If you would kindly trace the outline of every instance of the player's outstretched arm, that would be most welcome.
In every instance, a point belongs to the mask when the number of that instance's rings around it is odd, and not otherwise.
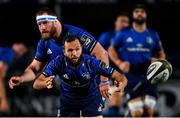
[[[42,74],[41,74],[39,78],[36,79],[33,85],[33,88],[39,90],[46,88],[50,89],[51,88],[53,87],[52,82],[52,81],[55,77],[56,76],[51,76],[47,77]]]
[[[117,92],[123,92],[125,87],[126,87],[128,81],[126,77],[122,74],[121,75],[118,71],[114,70],[114,72],[113,72],[111,77],[117,81]]]
[[[9,82],[9,86],[12,90],[14,87],[15,86],[16,86],[20,84],[21,83],[33,81],[35,78],[37,73],[40,72],[44,65],[43,63],[34,59],[31,64],[27,67],[24,73],[20,76],[14,76],[10,78]]]

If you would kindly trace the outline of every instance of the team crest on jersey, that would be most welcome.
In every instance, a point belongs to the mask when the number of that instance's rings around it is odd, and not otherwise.
[[[89,73],[90,72],[86,72],[82,74],[82,77],[87,80],[89,80],[91,77]]]
[[[81,43],[82,43],[84,47],[88,47],[88,46],[92,41],[92,39],[88,36],[85,34],[81,37]]]
[[[47,54],[52,54],[52,52],[50,48],[47,50]]]
[[[152,44],[153,41],[151,37],[146,37],[146,41],[148,44]]]
[[[126,40],[127,43],[129,43],[133,42],[133,39],[130,37],[129,36]]]

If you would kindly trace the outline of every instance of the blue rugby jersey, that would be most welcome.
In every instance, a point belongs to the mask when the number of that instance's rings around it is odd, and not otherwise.
[[[116,31],[114,30],[108,30],[110,31],[106,31],[101,34],[98,40],[100,44],[104,47],[105,50],[109,50],[108,49],[111,43],[112,38],[113,38],[116,33]]]
[[[12,49],[11,47],[0,47],[0,61],[2,61],[9,65],[9,67],[12,63],[15,55],[15,53]]]
[[[62,29],[62,33],[61,33],[58,41],[56,41],[53,39],[52,39],[45,41],[42,39],[41,38],[37,46],[35,57],[36,60],[43,62],[49,61],[53,59],[59,55],[62,55],[63,53],[63,47],[62,40],[68,35],[74,35],[80,38],[80,41],[83,45],[83,52],[89,54],[91,53],[97,42],[94,37],[85,30],[82,29],[74,26],[68,25],[63,25]]]
[[[83,54],[81,58],[81,63],[76,67],[71,66],[66,57],[62,55],[63,56],[59,56],[50,62],[45,69],[43,73],[46,77],[58,74],[59,75],[61,80],[62,80],[61,85],[62,90],[61,93],[66,96],[71,97],[77,98],[82,97],[87,97],[99,94],[99,85],[97,85],[97,83],[95,79],[96,76],[103,75],[107,77],[111,77],[112,73],[113,73],[114,69],[110,67],[103,62],[99,60],[96,60],[96,58],[85,54]]]
[[[116,34],[113,40],[112,41],[112,45],[114,46],[118,53],[118,55],[121,60],[130,62],[131,66],[130,67],[130,72],[131,76],[135,75],[139,76],[137,77],[143,76],[146,74],[147,68],[149,65],[151,61],[151,57],[152,57],[163,48],[157,32],[151,29],[148,29],[143,32],[136,32],[133,28],[129,28],[129,29],[120,30],[122,31],[117,33]],[[139,82],[139,77],[138,80]]]

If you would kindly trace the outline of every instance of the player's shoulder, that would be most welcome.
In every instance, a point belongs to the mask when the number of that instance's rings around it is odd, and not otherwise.
[[[131,32],[131,28],[129,27],[124,27],[126,28],[123,28],[118,32],[127,33]]]
[[[153,35],[157,35],[157,31],[156,30],[152,28],[149,28],[147,29],[150,34]]]
[[[132,29],[129,27],[125,27],[127,28],[123,28],[118,32],[117,33],[117,34],[124,35],[130,35],[128,34],[132,32]]]
[[[59,55],[53,60],[60,62],[62,62],[65,57],[64,55]]]
[[[126,38],[127,34],[129,36],[131,32],[132,32],[130,27],[126,27],[128,28],[124,28],[117,32],[115,36],[117,37],[115,38],[120,37],[124,37],[125,36]]]
[[[75,26],[67,24],[62,25],[64,26],[64,29],[68,30],[66,31],[77,32],[82,32],[87,31],[85,29]]]
[[[107,30],[101,33],[101,35],[106,35],[104,36],[110,35],[115,33],[115,30],[111,29],[109,30]]]
[[[84,62],[85,61],[89,61],[87,60],[93,61],[91,60],[96,60],[96,57],[91,55],[86,54],[82,54]]]
[[[2,53],[9,55],[7,54],[13,52],[13,49],[10,47],[0,47],[0,52],[4,52]]]

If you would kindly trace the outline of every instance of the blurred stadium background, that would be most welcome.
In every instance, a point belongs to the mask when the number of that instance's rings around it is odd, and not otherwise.
[[[58,90],[55,88],[51,90],[41,91],[34,91],[32,88],[32,83],[23,84],[13,90],[10,90],[7,83],[11,75],[23,73],[22,72],[31,61],[38,41],[39,41],[40,35],[36,23],[35,18],[35,14],[37,10],[43,6],[47,6],[50,7],[56,11],[61,21],[66,24],[69,24],[81,27],[87,30],[97,38],[104,31],[108,29],[113,28],[113,22],[117,13],[121,11],[126,11],[131,13],[131,7],[135,4],[134,0],[0,0],[0,46],[10,45],[14,42],[19,41],[26,43],[30,51],[18,61],[14,62],[8,73],[6,80],[6,87],[8,96],[8,100],[10,104],[10,112],[2,116],[56,116],[58,103]],[[145,5],[146,4],[148,12],[148,26],[154,28],[159,32],[161,40],[165,49],[167,55],[167,59],[172,63],[173,67],[173,74],[168,82],[159,86],[160,92],[158,103],[156,107],[155,116],[180,116],[180,109],[178,109],[180,104],[180,62],[179,64],[180,56],[180,50],[178,40],[179,40],[180,14],[178,13],[180,9],[180,0],[144,0]],[[122,105],[123,108],[119,111],[122,116],[125,110],[125,105]],[[107,107],[104,112],[105,115],[108,108]]]

